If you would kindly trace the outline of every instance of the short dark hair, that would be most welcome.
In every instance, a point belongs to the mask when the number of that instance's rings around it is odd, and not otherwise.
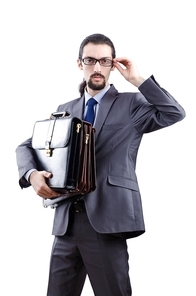
[[[85,47],[88,43],[92,43],[96,45],[101,44],[106,44],[111,47],[112,53],[112,58],[115,58],[116,56],[115,48],[112,41],[106,36],[102,34],[98,34],[97,32],[97,34],[93,34],[86,37],[82,42],[79,49],[79,59],[82,59],[84,45]]]
[[[79,55],[78,57],[81,61],[83,53],[83,49],[88,43],[92,43],[96,45],[101,44],[106,44],[111,47],[112,53],[112,58],[114,58],[116,57],[116,53],[114,45],[112,41],[106,36],[102,34],[98,33],[94,34],[93,34],[86,37],[82,42],[79,49]],[[86,86],[86,82],[84,79],[81,84],[79,86],[79,90],[81,97],[84,93],[84,90]]]

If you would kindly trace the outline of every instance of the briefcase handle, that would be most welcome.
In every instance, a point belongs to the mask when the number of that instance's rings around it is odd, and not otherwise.
[[[50,115],[50,119],[53,119],[56,118],[54,119],[63,118],[67,117],[67,118],[71,117],[71,115],[68,111],[65,111],[61,112],[54,112]]]

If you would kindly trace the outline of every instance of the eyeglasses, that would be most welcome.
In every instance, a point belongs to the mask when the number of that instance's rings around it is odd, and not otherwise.
[[[113,61],[111,59],[105,58],[97,59],[90,57],[85,57],[87,58],[83,58],[82,61],[85,65],[92,66],[96,64],[98,61],[100,65],[101,66],[108,67],[112,67],[113,65]]]

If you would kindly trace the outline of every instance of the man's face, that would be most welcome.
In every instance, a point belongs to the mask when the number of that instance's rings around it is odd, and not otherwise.
[[[87,87],[87,91],[92,95],[94,95],[104,88],[108,83],[110,72],[113,68],[112,66],[106,67],[102,65],[98,62],[97,61],[95,65],[89,65],[80,60],[78,60],[78,65],[81,70],[83,70],[84,76],[85,81],[86,79]],[[111,47],[105,44],[101,44],[97,45],[90,43],[88,43],[83,49],[83,54],[82,59],[89,58],[95,59],[99,60],[105,58],[107,64],[107,60],[113,61],[112,60],[112,54]],[[89,62],[92,59],[88,59]]]

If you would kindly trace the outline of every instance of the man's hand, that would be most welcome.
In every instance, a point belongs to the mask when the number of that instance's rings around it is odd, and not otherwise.
[[[60,196],[60,194],[52,190],[46,183],[46,179],[52,177],[52,173],[44,171],[33,171],[30,176],[29,180],[33,188],[37,194],[38,195],[43,198],[50,198]]]
[[[136,66],[133,61],[130,60],[124,57],[120,57],[122,58],[114,58],[113,61],[113,66],[118,69],[118,71],[122,74],[124,78],[135,86],[138,87],[146,80],[144,78],[140,76]]]

